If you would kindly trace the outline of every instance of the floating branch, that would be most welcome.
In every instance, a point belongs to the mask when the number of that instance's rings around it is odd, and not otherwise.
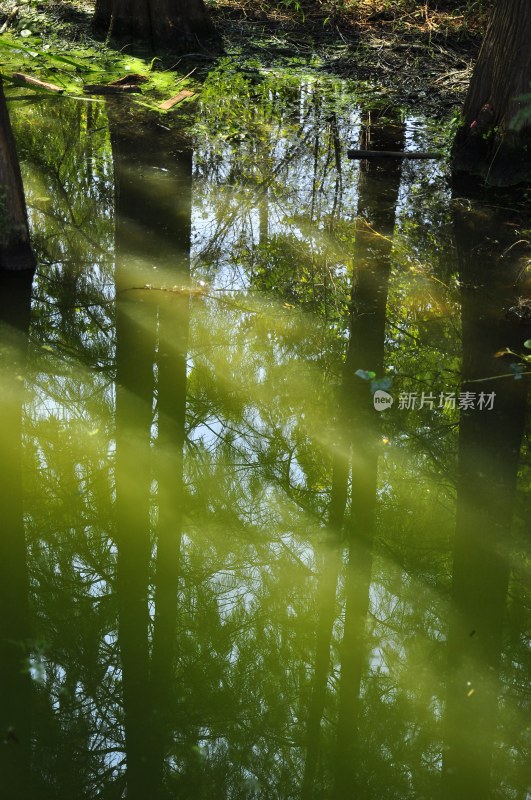
[[[62,93],[66,90],[62,87],[53,84],[44,82],[36,78],[19,73],[13,73],[12,78],[13,82],[38,88],[55,93]]]
[[[190,296],[203,296],[207,293],[208,287],[203,284],[195,287],[181,286],[176,285],[169,287],[165,285],[159,286],[155,286],[151,284],[145,284],[142,286],[128,287],[121,290],[123,292],[145,290],[167,292],[175,294]]]
[[[148,77],[141,74],[135,73],[131,73],[113,81],[108,84],[110,86],[126,86],[137,85],[141,83],[145,83],[149,81]]]
[[[193,96],[195,92],[187,90],[181,90],[178,94],[171,98],[161,103],[159,107],[163,110],[168,110],[178,103],[179,103],[186,98]]]
[[[370,160],[382,158],[389,159],[406,159],[410,160],[417,159],[430,159],[439,160],[444,157],[441,153],[433,152],[415,151],[411,152],[399,151],[385,151],[361,150],[351,149],[346,152],[349,159],[366,159]]]
[[[141,93],[140,87],[135,84],[121,84],[117,85],[101,84],[93,84],[83,86],[83,91],[88,94],[103,95],[107,95],[129,93]]]

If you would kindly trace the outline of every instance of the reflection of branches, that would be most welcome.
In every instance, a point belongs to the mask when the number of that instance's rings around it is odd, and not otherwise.
[[[261,197],[264,197],[267,190],[273,188],[279,175],[287,169],[294,161],[298,154],[306,148],[311,138],[315,133],[311,127],[306,128],[309,117],[314,111],[314,106],[318,108],[318,100],[316,94],[313,99],[313,105],[309,107],[294,136],[295,141],[286,148],[285,154],[277,159],[275,165],[267,176],[262,175],[259,185]],[[202,258],[213,258],[219,247],[219,243],[233,227],[238,216],[248,213],[256,203],[256,192],[238,194],[238,205],[229,212],[218,226],[214,234],[209,237],[209,243],[202,249]],[[315,139],[314,154],[314,182],[316,179],[317,164],[319,149],[319,139],[318,134]],[[316,191],[312,191],[312,204],[314,203]],[[313,220],[313,211],[309,217]],[[273,191],[272,196],[278,199]]]
[[[342,195],[342,190],[343,186],[342,181],[341,152],[337,116],[335,113],[331,115],[330,124],[334,151],[336,172],[336,180],[335,185],[333,206],[332,208],[331,217],[334,218],[337,212],[341,207]]]
[[[48,166],[48,175],[53,178],[56,189],[64,201],[66,209],[71,225],[76,231],[83,238],[99,253],[107,253],[107,248],[91,238],[85,229],[88,222],[93,217],[93,208],[88,209],[86,218],[82,221],[78,222],[74,213],[68,192],[63,184],[58,166]],[[44,215],[50,217],[56,221],[57,219],[57,209],[51,211],[36,205],[29,206],[35,208]]]
[[[216,421],[223,426],[221,432],[213,425],[204,420],[201,421],[201,427],[205,428],[213,435],[214,440],[230,450],[240,459],[244,453],[254,453],[255,457],[254,461],[249,457],[243,462],[247,470],[256,470],[262,478],[268,480],[268,486],[280,488],[287,499],[308,516],[318,523],[322,522],[325,513],[316,510],[315,503],[305,502],[304,494],[308,500],[315,498],[315,494],[309,491],[305,492],[291,482],[289,470],[283,469],[279,471],[279,467],[290,465],[295,448],[293,446],[291,456],[283,458],[276,458],[274,465],[270,464],[268,459],[261,458],[264,454],[264,442],[276,440],[276,431],[271,431],[268,436],[263,430],[255,427],[246,419],[245,430],[232,425],[220,416]],[[240,443],[236,445],[234,441],[245,437],[247,442],[251,439],[255,441],[247,448]],[[216,445],[212,444],[210,449],[215,450]]]

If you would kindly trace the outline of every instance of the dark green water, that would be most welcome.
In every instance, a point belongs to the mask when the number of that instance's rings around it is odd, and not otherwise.
[[[345,158],[348,145],[391,150],[441,148],[445,126],[397,112],[368,110],[343,84],[266,72],[240,75],[222,70],[210,76],[199,102],[159,119],[137,105],[53,100],[9,104],[24,178],[38,271],[32,284],[3,280],[1,297],[2,601],[0,685],[4,798],[44,800],[215,800],[528,800],[528,626],[529,446],[526,434],[528,309],[523,301],[529,284],[529,218],[513,199],[470,197],[462,187],[451,187],[441,162],[354,162]]]

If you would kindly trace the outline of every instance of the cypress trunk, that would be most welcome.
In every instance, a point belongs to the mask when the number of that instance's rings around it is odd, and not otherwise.
[[[178,51],[191,47],[196,47],[203,42],[217,38],[215,30],[204,4],[204,0],[96,0],[93,24],[96,29],[116,38],[139,40],[152,48],[160,48]]]
[[[463,111],[464,121],[457,133],[452,152],[453,165],[456,170],[481,175],[489,185],[506,186],[528,181],[531,177],[531,58],[531,6],[527,0],[498,0],[473,74]]]
[[[27,215],[21,174],[13,135],[11,127],[1,79],[0,80],[0,270],[6,270],[13,271],[27,269],[34,269],[36,262],[30,246]]]

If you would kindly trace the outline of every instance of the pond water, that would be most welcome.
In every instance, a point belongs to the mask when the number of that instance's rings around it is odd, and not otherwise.
[[[526,730],[530,706],[526,666],[528,593],[529,467],[526,415],[529,219],[514,198],[471,195],[449,181],[444,160],[348,160],[348,146],[388,150],[438,150],[449,140],[448,126],[373,101],[340,80],[257,68],[239,72],[224,65],[209,75],[198,101],[160,117],[130,101],[14,100],[10,103],[38,266],[33,282],[2,278],[2,412],[0,490],[3,511],[2,602],[3,781],[10,798],[147,799],[524,800],[529,797]]]

